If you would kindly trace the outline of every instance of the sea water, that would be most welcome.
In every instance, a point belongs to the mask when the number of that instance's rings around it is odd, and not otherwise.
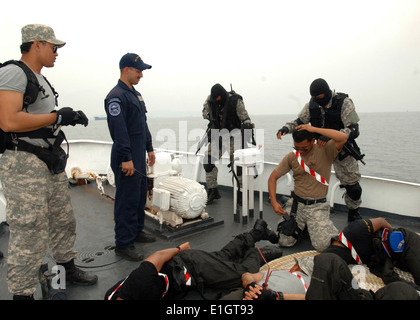
[[[360,136],[356,140],[364,155],[365,166],[359,162],[360,171],[362,175],[420,183],[420,112],[397,112],[393,113],[359,113]],[[207,128],[208,121],[200,117],[182,118],[154,118],[152,108],[148,115],[148,125],[152,135],[154,148],[195,152],[197,144]],[[281,141],[276,138],[277,131],[287,122],[296,119],[297,115],[290,114],[288,115],[249,115],[255,124],[255,138],[263,153],[264,161],[278,163],[288,152],[292,151],[292,135],[285,135]],[[76,126],[64,128],[68,139],[90,139],[106,141],[112,141],[108,131],[107,121],[90,119],[89,127]]]

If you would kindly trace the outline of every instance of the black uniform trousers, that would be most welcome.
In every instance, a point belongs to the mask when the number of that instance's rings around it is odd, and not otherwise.
[[[333,253],[322,253],[314,257],[314,267],[310,285],[306,294],[306,300],[397,300],[419,300],[419,296],[416,290],[411,286],[405,282],[400,281],[394,282],[380,289],[375,293],[359,288],[346,262],[340,257]]]
[[[207,252],[199,250],[189,250],[181,251],[172,262],[183,263],[192,276],[196,285],[196,288],[205,299],[215,299],[220,297],[220,292],[224,289],[228,290],[234,288],[242,287],[241,277],[243,273],[249,272],[254,273],[259,271],[260,265],[260,254],[257,248],[255,248],[255,241],[249,233],[244,233],[237,236],[219,251],[213,252]],[[205,290],[210,287],[212,290]],[[221,291],[215,291],[213,289],[221,290]]]

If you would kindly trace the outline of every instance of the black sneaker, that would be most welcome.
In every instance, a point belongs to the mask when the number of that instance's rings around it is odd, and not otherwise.
[[[116,246],[115,249],[115,254],[127,260],[132,261],[140,261],[144,259],[144,256],[139,251],[138,252],[134,246],[128,247],[120,247]]]

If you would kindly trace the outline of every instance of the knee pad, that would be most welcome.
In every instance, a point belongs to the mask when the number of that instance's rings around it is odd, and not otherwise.
[[[204,170],[208,173],[212,171],[215,167],[215,165],[211,163],[206,163],[208,164],[203,164]]]
[[[278,233],[286,236],[295,238],[297,240],[301,234],[303,232],[302,231],[298,226],[295,219],[291,218],[287,220],[286,219],[279,223],[277,229]]]
[[[362,189],[359,183],[356,183],[356,184],[349,186],[345,186],[347,193],[347,194],[352,200],[356,200],[355,201],[360,199],[362,193]]]

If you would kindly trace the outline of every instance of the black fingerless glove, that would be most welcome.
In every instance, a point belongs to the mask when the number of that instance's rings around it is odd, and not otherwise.
[[[71,124],[76,114],[76,113],[72,108],[68,107],[64,107],[56,111],[52,111],[57,113],[57,118],[55,124],[66,126]]]
[[[280,129],[278,131],[276,135],[279,135],[277,134],[281,133],[281,135],[289,133],[289,129],[288,128],[284,126],[285,127],[283,127]]]
[[[247,291],[248,292],[250,287],[254,287],[257,283],[256,282],[252,282],[250,283],[246,286],[245,291]]]
[[[65,126],[71,125],[74,126],[77,124],[81,124],[85,126],[89,125],[88,124],[88,119],[85,114],[81,111],[75,111],[71,108],[69,107],[65,107],[63,108],[62,108],[57,111],[52,111],[57,113],[57,118],[55,124]]]
[[[277,299],[279,296],[277,292],[273,290],[269,289],[265,289],[263,290],[262,290],[260,295],[259,296],[257,300],[277,300]]]
[[[76,112],[76,115],[74,119],[73,120],[74,124],[71,125],[80,124],[81,124],[85,126],[85,128],[88,124],[88,119],[85,114],[81,111],[80,110]]]
[[[242,129],[253,129],[253,127],[254,127],[252,123],[248,122],[247,123],[243,123],[242,125]]]

